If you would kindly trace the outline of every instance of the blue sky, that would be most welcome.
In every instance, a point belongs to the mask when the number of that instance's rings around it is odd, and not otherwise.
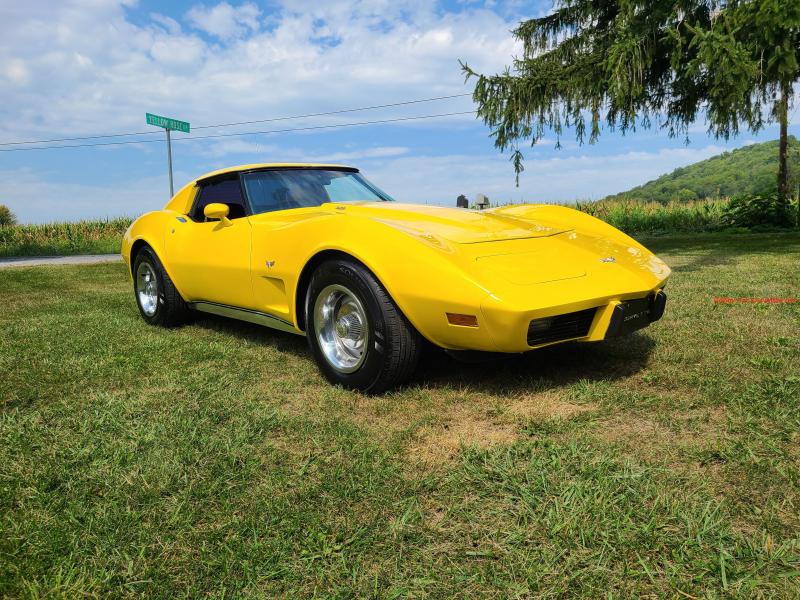
[[[303,114],[468,92],[458,66],[458,58],[487,73],[502,70],[518,50],[509,32],[520,20],[548,12],[551,2],[507,2],[395,0],[331,0],[327,2],[176,2],[92,0],[33,0],[0,5],[0,142],[146,130],[144,112],[173,116],[200,125]],[[702,121],[693,128],[689,145],[651,129],[622,136],[605,131],[596,145],[578,146],[568,133],[557,151],[552,136],[526,152],[526,170],[517,189],[508,158],[495,150],[485,126],[468,115],[389,125],[369,126],[300,133],[235,137],[202,141],[175,141],[174,154],[176,187],[209,170],[234,164],[273,161],[331,161],[356,165],[372,180],[400,200],[452,205],[459,194],[485,193],[493,200],[540,202],[595,198],[639,184],[671,170],[736,146],[777,137],[775,126],[725,142],[707,137]],[[23,223],[138,214],[162,206],[168,193],[164,144],[0,153],[0,202],[9,205]],[[328,117],[226,128],[219,133],[330,124],[472,110],[469,97],[444,101]],[[800,135],[800,117],[795,110],[791,132]]]

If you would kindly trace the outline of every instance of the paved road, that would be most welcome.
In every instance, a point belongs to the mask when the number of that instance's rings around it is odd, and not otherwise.
[[[92,264],[121,261],[121,256],[118,254],[104,254],[102,255],[53,256],[49,257],[29,257],[7,258],[0,258],[0,269],[14,267],[26,267],[42,265],[63,265]]]

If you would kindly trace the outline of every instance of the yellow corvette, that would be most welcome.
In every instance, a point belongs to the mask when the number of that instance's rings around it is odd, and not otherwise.
[[[305,335],[321,371],[331,382],[375,394],[402,383],[413,373],[424,339],[446,350],[518,353],[565,341],[594,342],[629,333],[662,317],[666,299],[662,289],[671,270],[643,246],[615,228],[582,212],[556,205],[516,205],[481,211],[397,203],[353,168],[335,165],[287,164],[254,164],[214,171],[184,186],[163,209],[139,217],[123,236],[122,255],[132,275],[136,300],[143,318],[153,325],[172,326],[185,322],[194,311],[214,313]]]

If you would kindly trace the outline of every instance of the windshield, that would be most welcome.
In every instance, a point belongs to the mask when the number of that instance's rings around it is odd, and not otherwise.
[[[275,169],[242,174],[242,180],[253,214],[296,208],[317,206],[329,202],[378,201],[391,201],[391,197],[380,190],[356,172],[319,169]]]

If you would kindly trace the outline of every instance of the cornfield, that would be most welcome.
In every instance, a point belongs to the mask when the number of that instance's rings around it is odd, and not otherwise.
[[[122,236],[133,219],[127,218],[115,218],[115,219],[56,223],[35,225],[0,226],[0,256],[60,255],[77,254],[110,253],[119,252]]]
[[[664,204],[651,201],[623,200],[607,200],[592,202],[576,202],[574,207],[600,219],[630,234],[650,234],[722,230],[726,227],[724,216],[729,203],[728,199],[707,199],[692,201],[672,201]]]

